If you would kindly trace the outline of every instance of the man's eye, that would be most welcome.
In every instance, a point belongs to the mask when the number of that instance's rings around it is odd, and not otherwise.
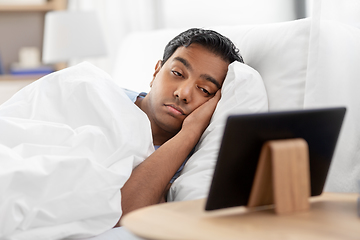
[[[214,95],[212,94],[204,88],[200,87],[199,88],[199,89],[209,96]]]
[[[172,70],[172,73],[176,76],[177,76],[181,77],[182,75],[182,74],[174,70]]]

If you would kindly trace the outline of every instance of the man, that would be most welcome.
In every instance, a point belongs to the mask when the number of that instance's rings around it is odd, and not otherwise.
[[[228,65],[234,61],[244,62],[234,44],[227,38],[214,31],[199,29],[189,29],[179,35],[169,42],[164,51],[163,60],[157,62],[151,83],[151,90],[144,98],[138,97],[135,103],[139,108],[145,112],[150,120],[154,145],[160,147],[133,171],[131,176],[121,190],[123,215],[135,209],[164,201],[165,197],[170,186],[170,181],[197,143],[210,121],[212,115],[220,98],[220,90],[227,73]]]

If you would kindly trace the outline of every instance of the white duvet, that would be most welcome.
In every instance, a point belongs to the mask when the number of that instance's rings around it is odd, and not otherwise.
[[[120,189],[129,177],[133,168],[154,151],[152,143],[150,124],[145,114],[133,104],[120,87],[116,85],[106,73],[87,63],[83,63],[76,66],[46,76],[18,92],[8,101],[0,106],[0,239],[60,239],[70,237],[84,237],[96,235],[114,226],[121,215],[121,198]]]

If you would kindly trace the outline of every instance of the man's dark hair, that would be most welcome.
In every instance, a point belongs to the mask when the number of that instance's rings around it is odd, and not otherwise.
[[[171,40],[166,46],[164,51],[162,65],[171,57],[178,47],[182,46],[187,47],[194,43],[196,43],[204,47],[219,56],[226,61],[230,63],[237,61],[244,63],[243,59],[238,50],[231,40],[215,31],[196,28],[192,28],[181,33]]]

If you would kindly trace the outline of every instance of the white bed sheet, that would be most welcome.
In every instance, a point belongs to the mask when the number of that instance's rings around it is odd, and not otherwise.
[[[11,99],[0,106],[0,239],[46,239],[83,238],[97,235],[111,229],[121,216],[121,198],[120,189],[129,177],[133,168],[154,151],[149,121],[144,113],[133,104],[120,87],[116,85],[106,73],[87,63],[84,63],[49,75],[35,82],[14,95]]]

